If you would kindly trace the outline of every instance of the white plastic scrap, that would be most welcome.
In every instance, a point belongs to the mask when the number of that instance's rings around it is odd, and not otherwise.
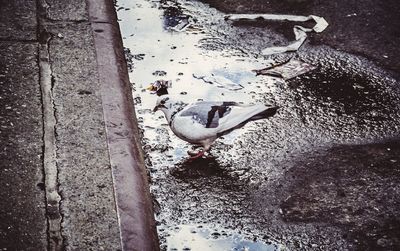
[[[174,25],[176,26],[170,27],[169,28],[169,29],[177,32],[181,32],[186,30],[190,25],[189,19],[187,18],[188,19],[183,19],[179,20],[178,24]]]
[[[224,88],[230,90],[239,90],[243,88],[243,86],[239,84],[235,83],[229,79],[223,76],[215,75],[208,76],[194,73],[193,76],[194,78],[202,80],[206,83],[211,84],[217,84],[215,85],[219,88]]]
[[[307,37],[307,32],[315,31],[315,32],[319,33],[325,30],[329,24],[327,22],[323,17],[313,15],[305,16],[288,15],[270,14],[232,14],[226,16],[226,19],[234,21],[243,20],[255,20],[261,18],[265,20],[286,21],[304,22],[314,20],[317,24],[312,28],[307,28],[297,25],[293,28],[295,36],[296,41],[286,46],[276,47],[270,47],[262,50],[262,55],[269,55],[291,51],[297,51],[304,42]]]
[[[288,80],[300,75],[316,69],[316,67],[307,63],[294,59],[290,60],[290,61],[280,65],[272,66],[263,69],[257,70],[252,70],[258,75],[265,75],[279,77],[285,79],[283,80]]]

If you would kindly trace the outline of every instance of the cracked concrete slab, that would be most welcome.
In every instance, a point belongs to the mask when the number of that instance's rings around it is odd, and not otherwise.
[[[108,15],[99,20],[92,16],[89,21],[86,0],[65,1],[47,0],[7,2],[0,0],[0,140],[2,144],[0,150],[0,195],[0,250],[121,250],[123,242],[116,203],[111,165],[116,166],[123,157],[133,154],[134,163],[121,163],[125,169],[140,167],[144,171],[143,159],[137,149],[138,140],[134,138],[129,144],[118,141],[120,159],[110,157],[107,139],[110,135],[106,129],[103,111],[103,95],[114,98],[118,109],[121,102],[128,105],[131,91],[126,72],[120,68],[125,67],[122,47],[115,46],[115,40],[120,40],[112,1],[90,2],[101,14],[107,5]],[[128,203],[134,204],[132,208],[119,208],[126,215],[138,214],[134,221],[125,222],[125,226],[140,240],[148,238],[139,234],[141,226],[150,225],[155,235],[154,222],[149,195],[143,192],[147,187],[145,171],[142,176],[134,176],[142,181],[134,183],[147,203],[129,197]],[[115,139],[119,140],[119,133],[137,136],[137,130],[130,124],[130,128],[113,130]],[[114,91],[122,94],[116,98],[105,92],[103,88],[115,79],[117,84]],[[102,22],[109,24],[114,33],[107,33],[93,27]],[[123,114],[117,109],[111,113],[117,116],[128,116],[129,123],[135,123],[128,112]],[[103,43],[94,42],[93,32],[102,34]],[[137,249],[137,240],[128,239],[132,244],[123,250]],[[125,198],[132,187],[128,186],[121,194]],[[157,238],[148,239],[158,245]],[[100,82],[99,71],[103,71]],[[112,118],[107,124],[113,124]]]
[[[12,1],[0,0],[0,38],[3,40],[7,39],[12,40],[36,40],[37,27],[36,4],[36,0],[16,0]],[[7,14],[9,13],[14,13],[11,15]]]
[[[38,44],[34,43],[8,42],[0,42],[0,140],[1,144],[0,151],[0,230],[0,250],[45,250],[47,246],[45,208],[45,200],[42,167],[43,162],[42,147],[42,116],[38,66],[37,61],[37,52]]]
[[[54,25],[47,25],[47,30],[53,34],[62,34],[62,37],[54,36],[49,43],[50,62],[52,71],[54,106],[57,123],[56,128],[57,162],[59,188],[61,195],[62,230],[67,250],[119,250],[120,246],[118,223],[113,191],[112,173],[109,161],[105,130],[103,118],[101,95],[98,77],[96,56],[94,51],[91,27],[89,23],[63,23]]]

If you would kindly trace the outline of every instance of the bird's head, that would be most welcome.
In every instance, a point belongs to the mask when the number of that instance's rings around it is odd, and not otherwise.
[[[165,116],[168,121],[170,121],[173,116],[178,112],[182,110],[187,104],[186,104],[181,101],[179,101],[175,100],[168,95],[162,95],[164,96],[160,96],[157,100],[156,105],[153,110],[153,112],[155,112],[159,110],[163,112],[164,112]]]

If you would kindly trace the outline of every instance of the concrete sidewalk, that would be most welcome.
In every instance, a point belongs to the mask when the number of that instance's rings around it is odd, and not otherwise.
[[[139,142],[131,94],[118,26],[112,0],[75,0],[71,1],[51,0],[14,0],[0,2],[0,187],[0,250],[159,250],[147,181],[147,177]]]

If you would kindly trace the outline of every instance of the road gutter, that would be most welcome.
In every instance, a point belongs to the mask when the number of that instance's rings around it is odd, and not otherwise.
[[[109,154],[113,177],[115,197],[117,208],[122,246],[123,250],[158,251],[159,246],[149,188],[147,172],[144,163],[136,117],[134,108],[132,95],[119,27],[115,10],[112,0],[87,0],[90,22],[92,27],[97,58],[99,78],[101,85],[102,101]]]

